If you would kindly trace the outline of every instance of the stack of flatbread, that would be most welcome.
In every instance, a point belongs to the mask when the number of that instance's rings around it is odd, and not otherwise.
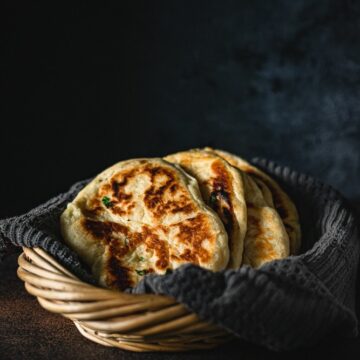
[[[164,274],[186,263],[193,263],[210,270],[237,269],[244,265],[259,267],[267,262],[286,257],[299,251],[301,236],[298,214],[293,202],[271,177],[239,157],[221,150],[206,148],[181,152],[161,158],[140,158],[120,162],[102,172],[80,191],[61,216],[61,228],[64,240],[90,268],[101,286],[122,289],[135,286],[144,275],[152,273]]]

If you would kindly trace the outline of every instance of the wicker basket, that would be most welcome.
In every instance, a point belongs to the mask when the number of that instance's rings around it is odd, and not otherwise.
[[[181,351],[212,348],[233,338],[229,333],[215,326],[202,321],[193,313],[171,298],[159,295],[133,295],[101,288],[88,284],[80,280],[62,266],[53,258],[40,248],[23,248],[23,252],[18,258],[18,277],[24,281],[26,290],[37,298],[41,306],[49,311],[60,314],[72,320],[82,335],[95,342],[107,346],[111,346],[133,351]]]

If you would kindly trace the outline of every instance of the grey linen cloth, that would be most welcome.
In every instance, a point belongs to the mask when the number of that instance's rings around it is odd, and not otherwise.
[[[205,320],[224,328],[238,337],[274,350],[283,351],[311,345],[330,333],[351,337],[358,336],[358,325],[355,310],[355,287],[360,248],[355,218],[352,211],[340,194],[330,187],[310,177],[263,159],[254,159],[253,163],[263,169],[282,185],[295,202],[300,214],[303,236],[301,254],[268,263],[257,269],[244,266],[237,270],[226,270],[219,272],[212,272],[192,264],[187,264],[164,276],[149,274],[133,289],[126,290],[135,293],[157,293],[171,296]],[[79,259],[62,241],[59,229],[59,217],[66,206],[89,180],[85,180],[72,186],[69,191],[54,198],[25,214],[0,221],[0,251],[5,249],[10,244],[29,247],[41,247],[76,275],[88,282],[94,282],[88,269]]]

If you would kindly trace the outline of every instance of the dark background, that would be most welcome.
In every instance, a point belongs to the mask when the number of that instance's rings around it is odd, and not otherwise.
[[[68,187],[75,181],[92,176],[117,161],[131,157],[156,156],[187,148],[210,145],[226,149],[246,157],[263,156],[316,176],[333,185],[353,200],[360,199],[360,147],[360,3],[356,1],[120,1],[111,6],[102,1],[92,8],[88,2],[72,7],[27,3],[8,2],[1,5],[1,85],[3,92],[1,99],[1,147],[2,161],[0,218],[22,213]]]

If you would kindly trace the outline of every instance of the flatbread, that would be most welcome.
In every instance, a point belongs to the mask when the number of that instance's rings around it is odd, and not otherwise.
[[[224,224],[228,234],[229,243],[230,257],[228,268],[239,268],[242,262],[243,244],[247,226],[247,215],[242,175],[237,169],[233,167],[226,161],[216,154],[202,150],[194,149],[166,156],[166,160],[179,165],[189,174],[197,179],[203,199],[218,215]]]
[[[274,205],[272,193],[271,192],[267,185],[259,178],[250,174],[247,176],[250,176],[254,181],[261,191],[265,201],[267,205],[273,208],[275,207]]]
[[[279,214],[284,224],[290,240],[290,254],[297,254],[301,245],[301,231],[299,217],[296,207],[290,198],[272,178],[262,171],[249,163],[238,156],[222,150],[214,149],[207,147],[206,150],[214,152],[225,159],[232,165],[238,168],[247,174],[251,174],[253,178],[257,178],[264,182],[271,191],[275,208]]]
[[[270,261],[287,257],[289,254],[289,239],[282,221],[276,210],[267,204],[261,191],[254,180],[249,176],[244,175],[245,192],[247,208],[247,232],[245,237],[243,263],[254,267],[258,267]]]
[[[165,274],[167,270],[176,268],[185,263],[194,263],[211,270],[217,271],[225,268],[229,259],[228,239],[225,228],[216,214],[203,202],[196,180],[185,173],[182,169],[159,158],[143,158],[120,162],[102,172],[85,187],[67,207],[61,216],[61,229],[65,241],[91,268],[100,285],[111,288],[123,289],[134,286],[147,273]]]

